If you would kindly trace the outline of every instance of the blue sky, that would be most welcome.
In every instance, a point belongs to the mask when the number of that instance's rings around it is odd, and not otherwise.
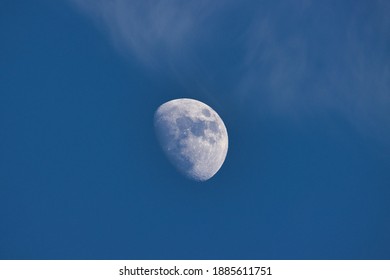
[[[101,1],[80,0],[58,1],[38,0],[33,2],[5,0],[0,3],[0,199],[0,259],[390,259],[390,26],[388,1],[174,1]],[[171,166],[158,145],[153,129],[153,115],[158,106],[169,100],[183,97],[198,99],[214,108],[225,122],[229,135],[229,151],[224,165],[212,179],[203,183],[193,182],[183,177]]]

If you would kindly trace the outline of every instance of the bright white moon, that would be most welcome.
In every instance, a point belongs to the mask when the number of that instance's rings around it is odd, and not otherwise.
[[[182,98],[169,101],[161,105],[157,110],[154,117],[154,125],[159,142],[164,152],[173,165],[182,173],[189,178],[198,181],[206,181],[216,174],[225,160],[228,148],[228,137],[226,128],[222,120],[216,112],[209,106],[199,101],[192,99]]]

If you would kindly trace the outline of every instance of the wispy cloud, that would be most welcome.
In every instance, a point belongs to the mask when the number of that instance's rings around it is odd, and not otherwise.
[[[333,111],[345,117],[361,131],[390,140],[390,19],[390,6],[387,1],[378,1],[358,3],[350,7],[334,6],[323,3],[312,4],[309,0],[276,2],[272,4],[246,1],[189,1],[167,0],[163,1],[89,0],[69,0],[93,18],[100,27],[105,30],[118,50],[139,60],[147,67],[158,68],[162,71],[171,71],[172,75],[178,75],[178,80],[195,75],[200,88],[210,86],[224,91],[220,98],[232,99],[234,103],[286,117],[304,117],[311,114],[326,114]]]
[[[310,2],[297,3],[293,6],[286,4],[282,7],[278,6],[276,11],[261,12],[247,31],[246,42],[246,51],[243,70],[244,74],[238,83],[237,92],[253,104],[264,104],[276,114],[300,118],[315,114],[338,114],[345,118],[361,132],[387,144],[390,139],[390,39],[390,21],[387,16],[390,11],[390,5],[384,1],[354,5],[349,13],[331,10],[333,7],[318,7],[314,15]],[[326,11],[318,11],[322,8]]]
[[[167,59],[162,55],[168,55],[172,60],[181,56],[199,43],[199,39],[207,33],[207,22],[222,6],[205,0],[195,1],[179,1],[175,0],[157,1],[153,1],[99,0],[70,0],[94,19],[100,26],[107,30],[116,47],[125,52],[130,52],[135,56],[146,64],[157,64],[161,60]]]

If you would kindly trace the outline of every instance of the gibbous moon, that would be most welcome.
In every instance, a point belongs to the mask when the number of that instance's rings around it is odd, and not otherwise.
[[[198,181],[206,181],[216,174],[221,167],[226,157],[228,146],[228,137],[226,128],[220,116],[209,106],[199,101],[192,99],[182,98],[169,101],[161,105],[155,113],[154,120],[154,124],[158,140],[165,154],[173,165],[183,174],[189,178]]]

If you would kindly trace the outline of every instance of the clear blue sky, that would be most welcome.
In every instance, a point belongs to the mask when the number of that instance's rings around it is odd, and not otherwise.
[[[0,7],[0,259],[390,259],[390,6],[388,1],[171,1],[2,0]],[[157,107],[168,100],[183,97],[198,99],[214,108],[224,120],[229,134],[229,150],[225,163],[215,177],[204,183],[193,182],[183,177],[172,167],[159,148],[153,129],[153,115]]]

